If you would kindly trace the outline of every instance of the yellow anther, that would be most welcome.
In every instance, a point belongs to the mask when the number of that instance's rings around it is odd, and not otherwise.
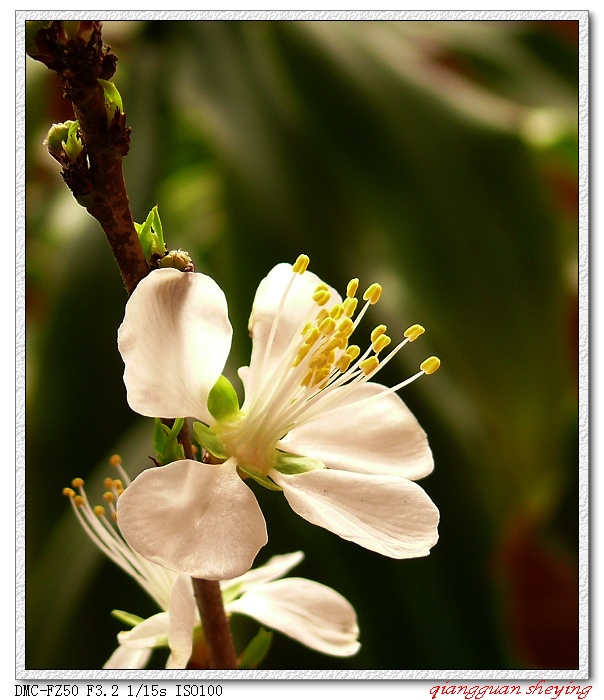
[[[292,367],[297,367],[307,355],[310,349],[310,345],[303,345],[299,350],[297,355],[293,363]]]
[[[327,309],[323,308],[322,308],[317,315],[315,321],[315,322],[318,326],[323,320],[329,316]]]
[[[373,330],[370,337],[372,343],[387,330],[387,326],[382,324],[380,324]]]
[[[121,491],[119,490],[123,491],[123,484],[121,480],[120,479],[116,479],[113,481],[113,485],[116,490]]]
[[[333,343],[337,343],[333,347],[333,349],[338,348],[342,350],[346,349],[348,342],[348,336],[338,331],[335,332]]]
[[[347,338],[351,335],[354,329],[354,324],[350,318],[346,316],[339,321],[338,328],[338,332]]]
[[[425,328],[418,324],[414,324],[407,329],[404,333],[404,337],[409,339],[410,342],[412,342],[425,332]]]
[[[108,477],[104,479],[104,487],[107,489],[112,489],[114,485],[114,481],[112,478]]]
[[[301,332],[301,334],[302,336],[306,335],[313,325],[312,322],[308,321],[303,328]]]
[[[313,294],[312,298],[318,306],[324,306],[329,300],[331,296],[329,290],[321,289],[317,288]]]
[[[326,336],[331,335],[334,331],[336,327],[336,321],[332,318],[328,316],[328,317],[323,320],[319,326],[319,330],[322,334]]]
[[[424,373],[428,375],[433,373],[437,371],[440,366],[440,358],[433,356],[428,358],[421,363],[420,368]]]
[[[340,319],[342,316],[344,312],[343,306],[340,304],[335,304],[331,309],[329,313],[330,317],[335,319],[336,320]]]
[[[345,352],[338,360],[335,365],[341,373],[345,373],[352,362],[352,358]]]
[[[292,266],[292,271],[296,274],[303,274],[306,270],[308,266],[309,262],[309,257],[305,254],[300,255]]]
[[[379,365],[379,361],[377,357],[371,356],[361,362],[359,366],[362,371],[366,376],[373,372]]]
[[[81,507],[84,505],[84,501],[85,502],[83,497],[79,495],[75,495],[73,500],[76,506]]]
[[[373,305],[377,303],[381,295],[382,287],[378,283],[374,283],[368,287],[363,296],[363,299]]]
[[[355,313],[358,302],[358,298],[351,297],[344,300],[342,305],[344,310],[344,314],[348,317],[352,317]]]
[[[346,351],[346,354],[352,359],[350,360],[355,360],[360,354],[360,347],[356,345],[350,345]]]
[[[307,334],[307,337],[305,341],[305,345],[310,346],[314,344],[316,340],[320,337],[321,333],[318,327],[314,326]]]
[[[74,478],[71,483],[73,487],[77,489],[82,487],[84,484],[84,480],[80,478]]]
[[[122,459],[120,455],[119,454],[116,454],[112,455],[109,461],[111,466],[117,467],[118,466],[122,464]]]
[[[336,333],[332,339],[324,346],[324,351],[329,352],[339,348],[342,349],[346,346],[346,339]]]
[[[375,339],[372,345],[373,351],[377,354],[380,352],[391,343],[391,338],[383,333]]]
[[[101,517],[105,515],[105,508],[102,506],[98,505],[93,508],[94,513],[99,517]]]
[[[315,354],[309,363],[309,368],[313,369],[317,369],[323,366],[326,361],[326,357],[324,353],[317,352],[319,353]]]
[[[358,278],[354,278],[349,281],[349,282],[347,286],[347,297],[352,299],[355,295],[358,289],[359,284],[359,280]]]
[[[109,491],[108,491],[103,494],[104,501],[105,500],[110,503],[112,503],[115,501],[115,497],[113,493]]]
[[[73,498],[75,495],[75,491],[71,488],[67,487],[63,489],[63,495],[68,497]]]

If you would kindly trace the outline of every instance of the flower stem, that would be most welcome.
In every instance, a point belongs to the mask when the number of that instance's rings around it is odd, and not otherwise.
[[[203,627],[204,636],[207,647],[208,662],[211,669],[236,669],[238,664],[230,627],[224,607],[220,585],[218,581],[193,578],[193,587]],[[188,422],[186,420],[179,434],[179,440],[182,445],[187,459],[195,459]]]
[[[193,578],[194,591],[202,621],[204,634],[208,647],[209,668],[214,669],[236,669],[238,665],[230,628],[224,608],[219,581],[199,579]]]

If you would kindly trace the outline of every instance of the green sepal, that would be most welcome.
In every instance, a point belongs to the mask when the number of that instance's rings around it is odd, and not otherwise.
[[[221,588],[221,592],[223,603],[225,606],[240,596],[243,584],[239,583],[234,584]]]
[[[115,609],[111,611],[111,615],[120,621],[132,628],[144,621],[144,619],[138,616],[128,612],[120,610]]]
[[[304,456],[277,451],[276,450],[272,466],[281,473],[287,475],[292,475],[299,474],[320,469],[326,469],[326,465],[319,460]]]
[[[123,114],[123,104],[121,96],[115,85],[111,82],[102,79],[98,79],[98,83],[103,87],[105,104],[108,120],[110,123],[114,118],[116,110]]]
[[[184,425],[185,418],[175,419],[172,429],[164,424],[160,418],[156,418],[154,425],[153,442],[157,460],[162,465],[184,459],[184,448],[178,441],[178,436]]]
[[[222,421],[226,420],[239,412],[239,402],[237,394],[231,382],[223,375],[221,375],[209,393],[207,402],[207,406],[210,413],[217,421]]]
[[[153,255],[156,254],[163,256],[167,251],[163,235],[163,229],[159,215],[158,208],[156,204],[148,215],[143,224],[134,224],[146,259],[150,260]]]
[[[260,627],[259,632],[250,642],[240,657],[238,668],[243,669],[252,669],[257,668],[259,664],[263,661],[269,651],[273,636],[273,632]]]
[[[270,490],[277,491],[282,491],[282,488],[271,480],[263,473],[248,465],[238,464],[238,468],[257,482],[264,487]]]
[[[227,451],[222,440],[219,435],[215,434],[210,428],[199,422],[195,422],[193,425],[193,433],[199,444],[206,450],[219,459],[228,459]]]

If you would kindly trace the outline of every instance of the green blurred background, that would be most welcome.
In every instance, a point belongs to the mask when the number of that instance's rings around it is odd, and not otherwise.
[[[308,253],[313,271],[341,290],[352,276],[384,285],[384,295],[364,331],[383,321],[394,334],[417,322],[428,328],[426,334],[389,364],[380,380],[391,384],[411,374],[423,358],[436,353],[444,363],[438,373],[403,390],[402,395],[427,431],[436,462],[433,474],[421,482],[441,511],[440,540],[428,558],[397,562],[357,547],[294,516],[280,495],[255,488],[268,522],[269,542],[257,560],[302,548],[307,558],[294,573],[328,584],[346,596],[358,610],[362,650],[346,661],[320,655],[276,634],[265,669],[570,669],[578,667],[578,552],[579,494],[577,393],[578,115],[578,21],[106,21],[103,37],[120,59],[115,78],[132,132],[131,151],[124,164],[134,218],[140,223],[158,202],[168,246],[188,249],[200,270],[213,276],[226,292],[236,336],[227,373],[234,381],[250,350],[246,324],[256,286],[274,264]],[[132,476],[150,463],[152,423],[127,407],[116,337],[127,296],[99,225],[73,200],[42,143],[50,124],[73,117],[55,76],[31,59],[26,60],[26,379],[26,669],[99,669],[116,645],[115,635],[123,626],[108,615],[114,607],[145,616],[157,611],[132,580],[101,556],[84,536],[60,490],[81,475],[99,500],[110,454],[119,452]],[[238,621],[236,633],[249,634],[249,626]]]

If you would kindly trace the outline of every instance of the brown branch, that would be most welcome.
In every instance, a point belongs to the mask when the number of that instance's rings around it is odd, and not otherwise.
[[[236,669],[238,665],[230,628],[224,608],[219,581],[192,578],[195,595],[203,624],[204,635],[208,645],[208,660],[210,669]]]
[[[108,118],[103,89],[97,80],[110,80],[114,75],[117,58],[102,41],[101,21],[80,21],[72,34],[66,33],[63,21],[32,23],[27,40],[27,53],[58,74],[62,81],[65,96],[72,102],[83,147],[77,157],[49,147],[50,152],[62,165],[62,176],[76,199],[101,225],[111,248],[128,293],[132,293],[139,281],[148,274],[149,268],[134,225],[122,169],[122,160],[129,150],[130,130],[125,124],[125,115],[117,109],[112,118]],[[224,608],[219,581],[192,579],[208,650],[209,667],[213,669],[236,669],[237,661],[229,624]],[[179,436],[187,458],[195,458],[187,423]]]
[[[225,612],[219,581],[192,578],[193,585],[198,607],[203,624],[204,637],[207,644],[209,668],[214,669],[236,669],[238,665],[229,623]],[[182,445],[187,459],[195,459],[190,433],[189,425],[186,420],[179,434],[179,441]]]
[[[78,121],[83,150],[76,158],[70,158],[64,153],[50,152],[62,164],[62,176],[76,199],[101,225],[111,248],[128,293],[132,292],[140,280],[148,274],[149,268],[135,229],[123,175],[122,160],[129,150],[130,130],[125,124],[125,115],[117,109],[112,119],[108,118],[103,89],[97,79],[110,80],[114,75],[117,58],[102,41],[101,30],[102,23],[98,21],[81,21],[72,36],[66,33],[63,22],[54,21],[39,29],[28,45],[28,52],[31,57],[42,62],[59,76],[62,82],[65,96],[72,102],[75,116]]]

